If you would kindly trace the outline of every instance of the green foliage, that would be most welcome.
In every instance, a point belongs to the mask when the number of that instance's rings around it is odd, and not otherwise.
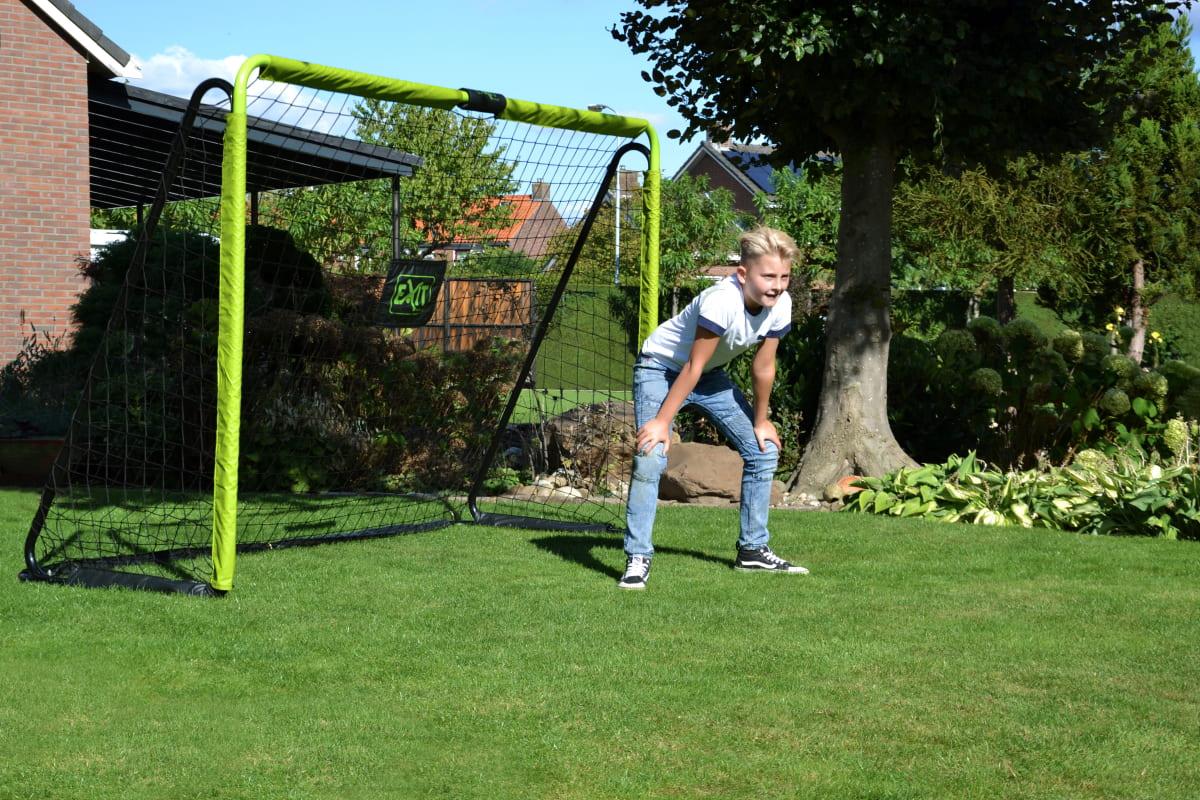
[[[1168,451],[1162,439],[1165,419],[1176,413],[1196,419],[1190,398],[1200,399],[1200,374],[1178,366],[1159,372],[1145,371],[1123,354],[1110,354],[1106,337],[1067,330],[1049,341],[1036,325],[1018,318],[1004,327],[984,316],[972,321],[966,331],[952,329],[930,344],[903,336],[893,340],[889,379],[889,415],[898,440],[921,461],[943,461],[949,454],[977,450],[989,461],[1008,468],[1042,462],[1060,463],[1082,448],[1099,447],[1106,450],[1133,448],[1151,459],[1166,457]]]
[[[166,203],[157,224],[176,230],[213,233],[219,228],[219,198],[194,199]],[[132,231],[138,228],[136,208],[118,208],[114,209],[91,209],[91,228],[121,229]]]
[[[23,338],[21,347],[14,359],[0,369],[0,438],[59,436],[66,433],[82,384],[78,364],[63,349],[63,338],[39,329],[31,323],[28,332]]]
[[[1072,324],[1097,327],[1106,322],[1114,306],[1134,306],[1133,264],[1141,264],[1145,278],[1139,302],[1149,308],[1149,329],[1161,328],[1169,343],[1192,338],[1195,327],[1166,325],[1159,319],[1158,302],[1166,293],[1195,297],[1200,265],[1200,154],[1200,85],[1187,44],[1192,31],[1184,14],[1173,24],[1160,24],[1103,68],[1122,88],[1109,102],[1109,114],[1119,120],[1112,142],[1063,161],[1081,181],[1080,190],[1069,197],[1070,225],[1088,244],[1101,267],[1087,281],[1073,287],[1062,285],[1042,292],[1043,299]]]
[[[886,318],[870,309],[887,309],[892,267],[892,204],[897,160],[904,157],[956,170],[978,164],[999,165],[1025,153],[1056,153],[1096,145],[1106,125],[1102,103],[1116,91],[1108,74],[1095,69],[1145,33],[1146,26],[1171,20],[1167,8],[1147,0],[1119,4],[1060,3],[1048,8],[999,2],[956,4],[886,0],[849,3],[831,0],[805,3],[802,9],[784,0],[759,0],[739,5],[735,15],[726,0],[638,0],[643,10],[625,12],[611,34],[653,65],[642,77],[685,118],[687,135],[720,130],[745,142],[762,138],[776,145],[775,159],[796,164],[823,151],[840,153],[844,163],[834,324],[829,333],[831,352],[856,353],[864,381],[881,381],[889,337]],[[841,467],[840,462],[871,450],[894,462],[905,460],[886,432],[864,423],[850,442],[825,433],[804,465],[809,476]],[[866,419],[884,419],[884,392],[861,392],[851,401],[856,382],[835,380],[824,385],[826,408],[853,407]]]
[[[685,174],[662,182],[661,199],[662,212],[660,242],[660,287],[682,287],[694,284],[701,270],[708,266],[726,264],[738,250],[741,216],[734,209],[732,192],[722,187],[711,187],[706,176],[692,176]]]
[[[955,290],[910,288],[901,290],[892,290],[890,316],[891,327],[894,334],[902,334],[923,339],[932,340],[945,331],[959,326],[966,317],[969,301],[969,293]]]
[[[1109,73],[1097,73],[1094,66],[1120,53],[1151,25],[1171,20],[1165,8],[1147,1],[1121,5],[1055,4],[1052,10],[994,2],[981,6],[923,2],[809,2],[801,13],[784,0],[760,0],[740,6],[733,25],[728,4],[719,0],[639,0],[645,11],[626,11],[612,34],[654,65],[643,77],[685,117],[688,134],[725,128],[746,142],[762,135],[781,146],[781,156],[797,163],[820,151],[847,153],[853,141],[865,142],[884,130],[898,151],[954,164],[984,160],[996,163],[1030,151],[1067,149],[1070,143],[1093,144],[1099,123],[1094,104],[1114,91]]]
[[[433,485],[462,485],[489,430],[481,421],[496,418],[520,363],[514,345],[497,340],[465,353],[418,351],[397,333],[374,327],[337,305],[314,256],[299,247],[289,232],[264,226],[246,228],[246,329],[242,420],[243,488],[303,492],[331,489],[406,490]],[[86,269],[93,282],[74,309],[79,328],[73,345],[62,357],[77,365],[97,364],[87,395],[89,425],[81,427],[75,443],[80,467],[103,471],[118,467],[133,481],[138,470],[154,470],[145,482],[173,486],[211,476],[215,442],[212,436],[216,373],[218,244],[207,235],[159,228],[136,275],[128,275],[136,241],[114,244]]]
[[[1066,329],[1053,338],[1051,345],[1055,352],[1059,353],[1066,362],[1073,364],[1079,363],[1084,358],[1084,343],[1083,336],[1077,331]]]
[[[1021,286],[1044,284],[1083,290],[1098,258],[1072,226],[1070,197],[1082,189],[1075,175],[1054,165],[1044,165],[1029,156],[1008,163],[1000,176],[992,176],[982,167],[951,175],[936,166],[915,170],[897,188],[895,207],[895,245],[910,266],[907,280],[966,289],[981,296],[996,289],[1003,279]]]
[[[1160,332],[1164,340],[1161,360],[1178,359],[1200,367],[1200,303],[1188,301],[1183,295],[1171,293],[1165,296],[1153,305],[1150,313],[1149,328]]]
[[[366,142],[390,147],[424,158],[423,166],[410,177],[400,181],[401,247],[409,253],[423,252],[462,238],[485,242],[508,223],[511,213],[504,204],[490,201],[516,190],[511,177],[513,166],[503,161],[503,152],[490,144],[493,122],[447,111],[368,99],[360,101],[351,111],[357,120],[356,135]],[[391,259],[391,180],[370,180],[287,190],[263,195],[260,217],[267,224],[290,231],[300,248],[312,254],[322,264],[341,263],[363,272],[384,273]]]
[[[246,367],[243,413],[243,486],[264,491],[381,490],[402,491],[465,486],[478,466],[478,458],[493,432],[487,421],[496,419],[516,377],[522,349],[509,341],[480,342],[472,351],[457,353],[415,349],[407,339],[388,329],[352,326],[341,322],[279,309],[248,321],[246,349],[258,357]]]
[[[1152,535],[1170,539],[1183,538],[1200,539],[1200,477],[1195,463],[1165,467],[1123,454],[1110,459],[1094,451],[1083,451],[1071,466],[1009,473],[989,469],[971,453],[963,457],[951,456],[945,463],[902,469],[880,478],[862,478],[857,484],[865,489],[849,498],[844,509],[850,511],[988,525],[1011,525],[1048,528],[1094,534]]]
[[[796,273],[808,283],[814,278],[831,276],[837,260],[837,232],[840,219],[841,193],[841,163],[827,164],[811,159],[804,164],[799,174],[791,169],[776,169],[771,174],[776,194],[770,197],[760,192],[755,195],[755,203],[764,225],[787,231],[797,243],[799,254],[793,266]]]

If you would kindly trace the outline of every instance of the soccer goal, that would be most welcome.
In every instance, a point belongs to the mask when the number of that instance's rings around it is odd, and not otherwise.
[[[231,590],[238,552],[418,532],[458,523],[574,530],[619,530],[632,445],[631,348],[656,322],[659,160],[656,132],[645,120],[513,99],[493,92],[435,87],[261,54],[243,63],[234,83],[203,83],[174,127],[157,196],[136,235],[96,259],[81,309],[111,308],[106,327],[82,324],[74,347],[87,350],[91,366],[69,432],[26,540],[24,578],[94,586],[118,585],[200,595]]]

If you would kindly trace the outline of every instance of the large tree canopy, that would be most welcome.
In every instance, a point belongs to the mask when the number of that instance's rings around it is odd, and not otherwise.
[[[837,268],[828,321],[828,346],[819,414],[797,478],[800,487],[812,491],[848,472],[878,474],[911,462],[895,441],[886,418],[886,372],[890,334],[888,318],[891,257],[891,206],[897,159],[902,156],[954,166],[1002,165],[1012,156],[1094,146],[1106,124],[1104,99],[1113,93],[1113,73],[1096,69],[1170,16],[1181,3],[996,0],[881,0],[850,2],[843,0],[638,0],[644,11],[625,12],[612,34],[655,65],[646,76],[688,122],[684,136],[723,127],[742,139],[765,137],[776,145],[776,158],[797,163],[823,150],[841,154],[844,168]]]

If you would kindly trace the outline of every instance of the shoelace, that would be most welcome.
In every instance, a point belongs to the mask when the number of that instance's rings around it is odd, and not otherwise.
[[[760,552],[760,557],[764,560],[775,565],[782,565],[788,563],[776,555],[768,548],[764,547]]]
[[[626,569],[625,576],[630,577],[634,576],[644,578],[648,573],[650,563],[649,559],[638,557],[632,557],[628,563]]]

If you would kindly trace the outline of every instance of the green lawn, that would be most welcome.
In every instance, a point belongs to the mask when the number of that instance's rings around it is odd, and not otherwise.
[[[580,405],[613,401],[625,401],[632,400],[632,390],[603,390],[553,389],[532,391],[523,389],[510,422],[521,423],[536,421],[544,417],[555,417]]]
[[[36,493],[0,490],[0,532],[8,578],[0,579],[0,673],[0,798],[743,798],[1195,798],[1200,792],[1200,548],[1196,544],[978,528],[844,515],[775,512],[772,525],[777,550],[813,568],[811,577],[740,574],[729,568],[737,511],[670,507],[660,511],[654,573],[645,593],[622,593],[612,586],[623,560],[617,538],[462,526],[418,535],[246,556],[240,559],[237,590],[221,601],[21,584],[15,579]]]
[[[1044,334],[1050,337],[1054,337],[1069,326],[1061,321],[1054,311],[1038,304],[1036,292],[1028,291],[1019,291],[1014,294],[1018,317],[1032,320]]]
[[[628,390],[631,384],[633,356],[629,353],[625,334],[609,309],[607,289],[598,289],[592,292],[577,292],[564,295],[555,320],[539,352],[535,365],[537,386],[546,389],[573,389]]]

